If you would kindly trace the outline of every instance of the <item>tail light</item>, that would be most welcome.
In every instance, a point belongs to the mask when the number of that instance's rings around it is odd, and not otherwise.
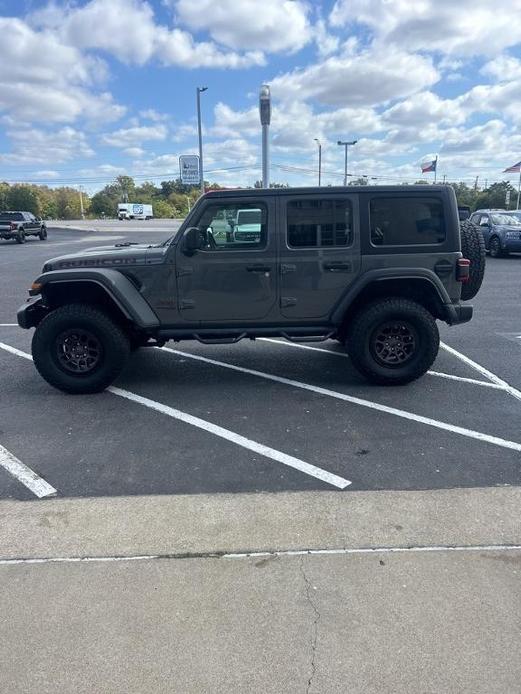
[[[13,230],[17,229],[17,224],[13,222],[10,222],[10,229]]]
[[[465,258],[461,258],[457,260],[456,277],[457,281],[464,283],[468,282],[470,278],[470,267],[471,261]]]

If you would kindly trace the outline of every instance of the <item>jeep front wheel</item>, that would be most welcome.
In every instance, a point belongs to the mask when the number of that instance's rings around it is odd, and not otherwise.
[[[123,369],[127,361],[130,349],[128,339],[122,329],[112,321],[110,317],[98,309],[86,304],[71,304],[57,308],[46,316],[37,327],[32,340],[32,352],[35,365],[41,376],[52,386],[67,393],[93,393],[102,391],[111,384]]]
[[[413,381],[426,373],[436,358],[439,347],[439,334],[435,320],[423,306],[407,299],[396,297],[376,301],[368,305],[357,314],[348,326],[346,347],[355,367],[371,382],[384,385],[400,385]]]

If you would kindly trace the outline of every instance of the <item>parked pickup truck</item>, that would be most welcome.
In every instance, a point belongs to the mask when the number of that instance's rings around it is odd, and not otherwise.
[[[17,243],[21,244],[25,242],[27,236],[31,235],[38,236],[43,242],[47,237],[47,231],[45,223],[39,218],[35,217],[32,213],[25,211],[5,211],[0,213],[0,238],[5,239],[14,239]]]

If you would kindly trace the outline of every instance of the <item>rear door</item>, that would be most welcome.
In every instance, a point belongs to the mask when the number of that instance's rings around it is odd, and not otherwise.
[[[357,276],[360,266],[360,238],[358,220],[358,199],[356,195],[329,193],[311,195],[280,195],[279,200],[279,243],[281,284],[280,299],[280,309],[284,318],[309,321],[325,321],[337,303]]]

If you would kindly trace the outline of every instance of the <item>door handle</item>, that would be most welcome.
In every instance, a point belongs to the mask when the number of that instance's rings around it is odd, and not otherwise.
[[[323,262],[323,269],[333,272],[349,272],[351,269],[351,263],[345,262],[331,261],[329,262]]]
[[[267,273],[271,271],[271,267],[270,266],[260,265],[250,265],[245,267],[248,272],[250,272]]]

